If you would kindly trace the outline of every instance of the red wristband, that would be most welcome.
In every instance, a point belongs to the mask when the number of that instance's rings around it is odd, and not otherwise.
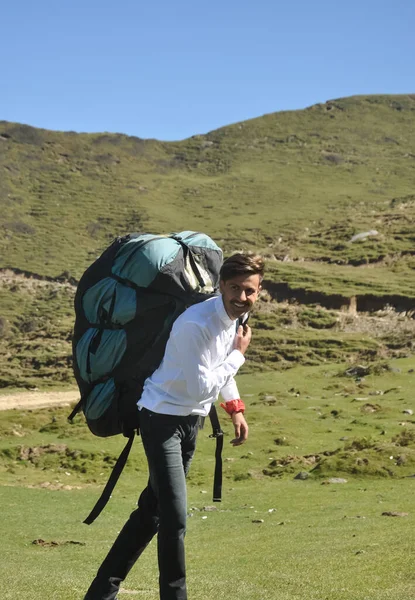
[[[240,399],[237,399],[229,401],[222,403],[219,405],[231,416],[233,415],[232,414],[240,412],[244,413],[245,409],[245,405],[243,401]]]

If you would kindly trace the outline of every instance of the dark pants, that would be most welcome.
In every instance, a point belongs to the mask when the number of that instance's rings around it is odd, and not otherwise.
[[[187,501],[185,480],[195,449],[198,426],[198,417],[192,416],[182,417],[158,414],[142,408],[140,412],[140,430],[149,468],[149,482],[139,499],[137,508],[130,516],[102,564],[86,595],[84,600],[115,600],[121,583],[155,534],[158,533],[158,552],[160,595],[160,600],[187,600],[185,573],[185,559],[184,540],[186,528]]]

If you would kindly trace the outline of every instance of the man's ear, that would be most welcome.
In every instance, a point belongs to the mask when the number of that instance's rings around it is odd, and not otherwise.
[[[224,291],[225,282],[221,279],[220,278],[219,285],[219,289],[222,294]]]

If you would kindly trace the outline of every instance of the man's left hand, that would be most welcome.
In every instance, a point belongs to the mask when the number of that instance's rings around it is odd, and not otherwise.
[[[230,443],[234,446],[238,446],[244,443],[248,437],[248,425],[242,412],[236,412],[231,415],[232,421],[234,425],[235,433],[235,437]]]

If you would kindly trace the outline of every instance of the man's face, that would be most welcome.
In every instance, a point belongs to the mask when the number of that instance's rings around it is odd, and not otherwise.
[[[250,310],[257,299],[261,288],[261,282],[260,275],[255,274],[253,275],[239,275],[225,281],[220,280],[220,289],[222,296],[225,309],[229,317],[233,320],[237,319]]]

